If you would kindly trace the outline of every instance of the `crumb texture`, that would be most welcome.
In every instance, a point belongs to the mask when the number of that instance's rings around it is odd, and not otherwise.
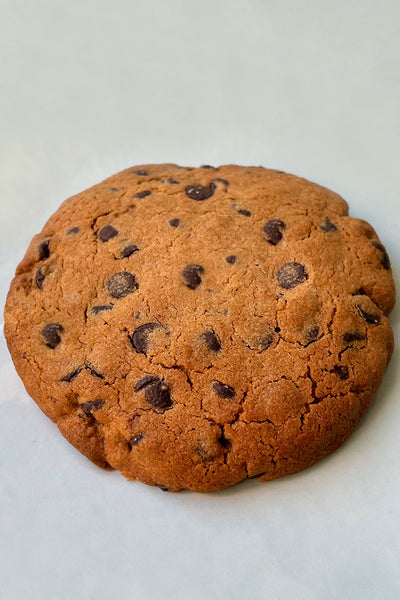
[[[29,394],[71,443],[97,465],[118,469],[123,475],[173,491],[188,489],[204,492],[218,490],[255,476],[265,481],[302,470],[340,446],[363,416],[380,384],[393,349],[392,331],[387,317],[394,304],[394,288],[389,258],[374,229],[365,222],[348,216],[348,204],[330,190],[295,176],[259,167],[233,166],[186,168],[171,164],[132,167],[65,201],[31,243],[11,285],[5,309],[5,333],[13,360]]]

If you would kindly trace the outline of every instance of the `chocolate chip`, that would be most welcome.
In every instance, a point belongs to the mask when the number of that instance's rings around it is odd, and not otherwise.
[[[80,366],[75,369],[60,379],[61,382],[67,382],[69,383],[78,376],[83,369],[83,368],[84,367]]]
[[[83,411],[86,415],[90,415],[93,410],[98,410],[104,406],[105,402],[105,400],[99,399],[101,400],[89,401],[80,405]]]
[[[214,181],[217,181],[223,183],[224,185],[228,187],[229,185],[229,181],[225,179],[221,178],[215,178]]]
[[[45,276],[42,271],[42,269],[41,267],[36,271],[35,276],[35,280],[36,284],[39,289],[42,289],[44,278],[45,280]]]
[[[147,176],[148,174],[148,172],[147,171],[138,169],[139,170],[133,170],[132,173],[137,175],[140,176]]]
[[[202,460],[207,461],[205,460],[210,460],[211,458],[207,450],[207,446],[206,445],[202,440],[198,440],[196,445],[195,452]]]
[[[121,257],[123,258],[127,258],[139,250],[138,246],[134,244],[132,244],[122,249],[121,253]]]
[[[134,389],[135,392],[138,392],[149,385],[156,383],[160,381],[160,378],[156,375],[146,375],[138,381],[136,383]]]
[[[228,264],[233,264],[235,263],[237,258],[236,255],[230,255],[225,258],[227,259],[225,259]]]
[[[109,310],[112,310],[114,305],[112,304],[108,304],[106,305],[101,305],[93,306],[91,310],[92,310],[93,313],[97,315],[98,314],[101,312]]]
[[[88,364],[86,364],[86,367],[89,371],[91,375],[100,379],[104,379],[104,376],[95,370],[95,369],[92,365]]]
[[[357,332],[346,332],[343,336],[343,341],[346,343],[350,343],[356,341],[361,341],[365,339],[365,337],[362,333],[355,331]]]
[[[145,390],[145,398],[148,403],[152,407],[157,410],[166,410],[172,406],[172,401],[168,385],[164,381],[157,379],[159,380],[152,383],[146,385]]]
[[[211,183],[210,186],[196,185],[190,185],[186,186],[185,191],[188,197],[192,199],[197,201],[201,201],[205,200],[209,198],[213,195],[216,188],[215,184]]]
[[[270,333],[265,336],[259,339],[256,350],[263,351],[267,349],[272,345],[274,338],[272,333]]]
[[[131,449],[133,446],[137,446],[142,440],[144,436],[142,434],[138,434],[133,436],[132,436],[129,441],[128,444],[130,447]]]
[[[206,169],[214,169],[216,168],[210,165],[204,164],[206,165],[201,165],[200,169],[201,168]]]
[[[261,472],[251,476],[248,476],[247,479],[251,480],[260,478],[261,477],[265,475],[266,474],[265,470],[264,472]]]
[[[383,245],[377,242],[372,242],[372,245],[382,253],[381,262],[382,266],[387,270],[389,270],[391,265],[390,264],[390,260],[388,255]]]
[[[360,315],[366,322],[370,324],[377,325],[380,323],[381,319],[379,314],[370,313],[364,310],[361,306],[357,305],[356,307]]]
[[[251,217],[252,213],[248,210],[244,209],[240,209],[237,211],[240,215],[244,216]]]
[[[119,191],[119,188],[111,187],[109,187],[109,190],[115,192]]]
[[[347,380],[349,377],[349,370],[347,366],[337,365],[336,365],[333,370],[336,375],[342,380]]]
[[[324,223],[320,225],[320,229],[325,232],[332,232],[337,231],[337,226],[328,219],[326,219]]]
[[[137,198],[141,199],[146,197],[150,195],[151,195],[151,191],[147,190],[143,190],[145,191],[138,192],[135,196]]]
[[[282,230],[286,228],[285,224],[282,220],[276,219],[270,219],[264,226],[264,233],[268,242],[275,247],[283,237]]]
[[[79,233],[80,229],[79,227],[74,227],[70,228],[67,232],[67,235],[71,235]]]
[[[213,386],[213,390],[219,397],[227,399],[232,399],[236,394],[235,389],[230,386],[219,381],[214,381]]]
[[[172,178],[164,178],[166,179],[162,179],[162,183],[177,184],[181,183],[180,182]]]
[[[182,273],[185,285],[189,288],[193,290],[197,288],[202,282],[200,274],[204,273],[204,269],[201,265],[193,264],[189,264],[183,269]]]
[[[156,485],[161,491],[165,492],[169,492],[169,487],[168,489],[165,485],[161,484],[156,484]]]
[[[49,323],[44,326],[42,333],[45,345],[52,349],[55,349],[61,341],[60,333],[64,332],[64,327],[58,323]]]
[[[200,337],[204,340],[209,350],[215,352],[219,352],[221,349],[221,345],[220,341],[213,330],[209,330],[202,333]]]
[[[135,276],[128,272],[118,272],[111,277],[108,281],[106,285],[108,291],[110,295],[114,298],[122,298],[134,292],[138,287]]]
[[[111,225],[106,225],[99,231],[98,236],[99,240],[104,243],[115,237],[119,234],[118,230],[116,229]]]
[[[278,271],[276,275],[276,278],[280,286],[285,289],[291,289],[302,283],[309,278],[306,269],[302,264],[295,262],[290,262],[282,266]]]
[[[317,341],[315,340],[318,338],[319,332],[319,328],[317,325],[306,332],[309,342]]]
[[[151,322],[153,323],[147,323],[140,326],[135,330],[130,338],[133,348],[139,353],[147,354],[149,339],[149,334],[157,328],[161,326],[157,323]]]
[[[46,259],[49,258],[50,254],[49,245],[49,240],[45,240],[38,246],[39,260],[41,261]]]
[[[179,223],[180,223],[180,219],[178,218],[173,218],[175,219],[171,219],[169,222],[170,225],[175,228],[178,227]]]

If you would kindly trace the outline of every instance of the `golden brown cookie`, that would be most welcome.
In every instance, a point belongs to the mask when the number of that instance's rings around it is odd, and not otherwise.
[[[183,168],[170,164],[132,167],[65,201],[31,243],[11,285],[5,310],[5,333],[12,357],[29,394],[72,444],[97,465],[118,469],[127,477],[174,491],[186,488],[202,492],[218,490],[255,476],[264,481],[303,470],[342,444],[365,413],[381,381],[392,352],[393,337],[387,316],[394,305],[394,287],[388,256],[371,225],[348,216],[347,202],[329,190],[295,176],[264,168],[234,166]]]

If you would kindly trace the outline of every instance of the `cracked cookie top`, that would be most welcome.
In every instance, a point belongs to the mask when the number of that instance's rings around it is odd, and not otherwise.
[[[184,168],[171,164],[132,167],[65,201],[32,241],[12,283],[5,308],[5,333],[15,365],[29,393],[72,444],[99,466],[117,468],[125,475],[165,489],[219,490],[251,476],[267,480],[304,469],[338,447],[346,439],[368,407],[392,353],[393,339],[387,316],[395,303],[389,257],[371,225],[348,216],[348,206],[341,197],[320,186],[284,172],[255,167],[232,166]]]

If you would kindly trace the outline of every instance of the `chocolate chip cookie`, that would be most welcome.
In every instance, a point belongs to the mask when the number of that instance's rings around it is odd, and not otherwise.
[[[340,446],[364,415],[381,381],[394,346],[388,316],[394,304],[394,288],[389,258],[374,229],[365,222],[348,216],[348,204],[335,193],[299,177],[259,167],[232,166],[184,168],[171,164],[132,167],[65,201],[31,243],[11,285],[5,309],[5,333],[12,357],[29,394],[72,444],[98,466],[117,469],[125,476],[172,491],[187,489],[204,492],[222,489],[251,477],[266,481],[303,470]]]

